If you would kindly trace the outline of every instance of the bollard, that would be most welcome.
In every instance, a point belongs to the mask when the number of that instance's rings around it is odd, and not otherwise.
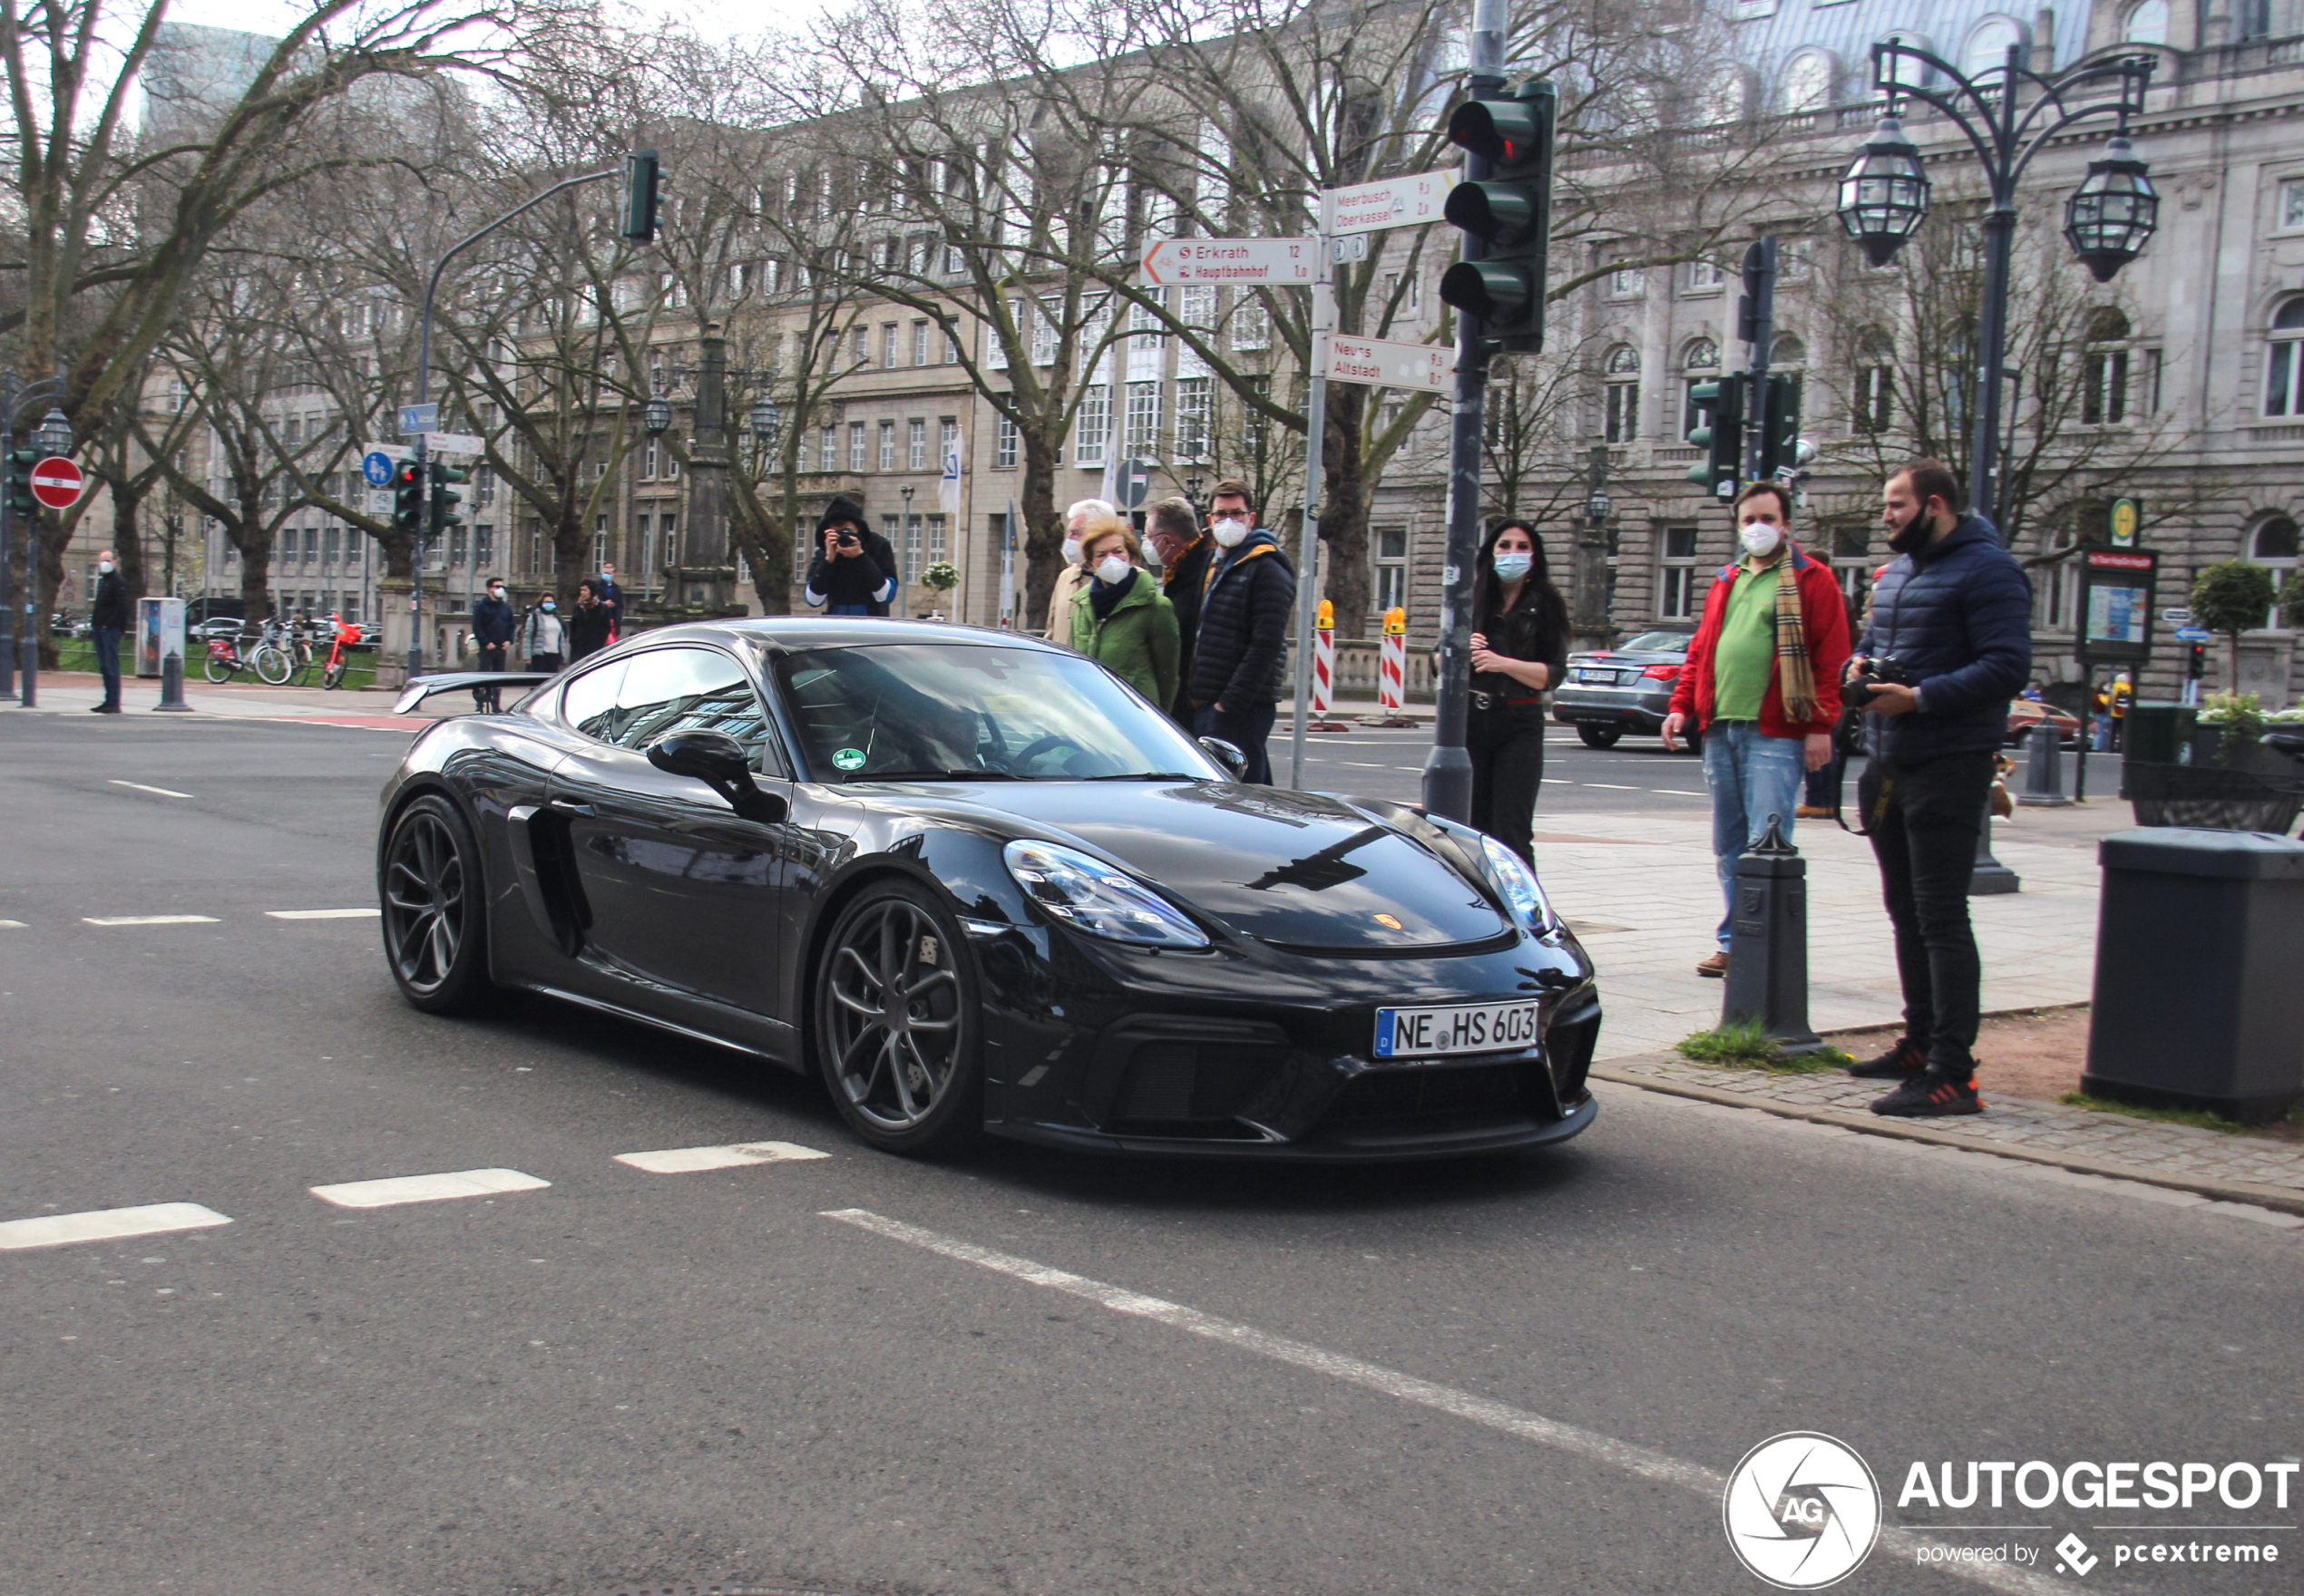
[[[1771,814],[1765,836],[1736,860],[1735,909],[1731,918],[1731,941],[1721,1023],[1753,1020],[1791,1056],[1816,1052],[1825,1045],[1808,1024],[1805,907],[1805,859],[1782,836],[1781,816]]]
[[[164,657],[161,662],[161,701],[155,707],[156,712],[190,713],[190,706],[185,702],[183,692],[183,657],[180,654],[171,654]]]
[[[2045,718],[2029,733],[2026,785],[2018,799],[2022,807],[2069,806],[2073,801],[2062,793],[2059,741],[2055,726]]]
[[[1990,796],[1988,791],[1980,815],[1980,824],[1968,896],[1999,895],[2021,891],[2021,878],[2012,869],[1996,858],[1991,852],[1991,827],[1993,820]]]

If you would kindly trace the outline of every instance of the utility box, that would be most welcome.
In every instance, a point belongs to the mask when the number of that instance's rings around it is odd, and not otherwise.
[[[2162,764],[2191,764],[2192,734],[2196,724],[2197,709],[2192,706],[2166,702],[2133,702],[2123,717],[2123,751],[2125,761]]]
[[[2082,1087],[2090,1094],[2143,1105],[2206,1109],[2247,1124],[2274,1122],[2304,1098],[2304,982],[2296,976],[2295,951],[2304,945],[2304,843],[2270,833],[2170,827],[2114,833],[2099,843],[2103,880],[2089,1046]]]

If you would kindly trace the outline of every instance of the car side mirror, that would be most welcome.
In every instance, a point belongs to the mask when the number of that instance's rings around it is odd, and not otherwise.
[[[1242,780],[1247,766],[1247,756],[1238,746],[1225,740],[1211,736],[1202,736],[1197,739],[1198,745],[1222,766],[1235,782]]]
[[[785,818],[788,809],[782,796],[760,789],[755,783],[748,756],[742,744],[727,733],[707,728],[665,734],[649,744],[645,753],[651,765],[666,773],[703,781],[727,799],[741,817],[762,823],[776,823]]]

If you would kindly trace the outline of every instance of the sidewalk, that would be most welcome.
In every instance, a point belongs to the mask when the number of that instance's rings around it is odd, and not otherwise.
[[[196,677],[186,682],[185,699],[193,713],[160,718],[189,724],[202,717],[286,721],[366,728],[412,731],[471,706],[463,695],[442,695],[425,707],[427,712],[400,716],[390,713],[396,694],[390,689],[331,690],[239,682],[218,686]],[[93,672],[42,672],[36,681],[37,706],[29,713],[85,714],[102,700],[102,677]],[[122,718],[152,716],[160,699],[160,684],[156,678],[127,677],[122,684]],[[25,713],[12,697],[0,701],[0,715]]]

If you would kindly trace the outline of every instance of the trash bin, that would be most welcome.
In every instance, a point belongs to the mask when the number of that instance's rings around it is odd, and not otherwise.
[[[2191,737],[2198,715],[2195,706],[2172,702],[2139,702],[2132,705],[2123,719],[2123,751],[2125,761],[2165,764],[2191,763]]]
[[[2304,843],[2268,833],[2158,827],[2109,835],[2099,843],[2103,878],[2090,1036],[2083,1089],[2091,1094],[2145,1105],[2206,1109],[2248,1124],[2277,1121],[2304,1097],[2304,982],[2294,974],[2294,950],[2304,946]]]

